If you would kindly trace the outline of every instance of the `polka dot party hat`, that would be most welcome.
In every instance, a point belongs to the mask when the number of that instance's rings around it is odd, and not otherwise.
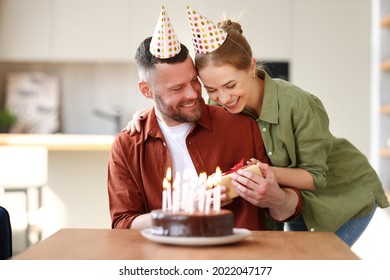
[[[167,13],[164,6],[162,6],[161,12],[156,26],[154,32],[150,45],[150,51],[152,55],[158,58],[165,59],[173,57],[179,53],[181,49],[180,44],[178,40]]]
[[[227,38],[227,32],[220,28],[203,16],[196,11],[191,8],[192,7],[187,6],[187,10],[190,27],[192,34],[192,40],[195,51],[200,54],[206,54],[214,51],[219,48]]]

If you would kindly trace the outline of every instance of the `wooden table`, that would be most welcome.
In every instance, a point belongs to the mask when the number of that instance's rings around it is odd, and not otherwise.
[[[13,259],[24,260],[99,260],[122,260],[126,259],[139,260],[151,260],[156,259],[175,260],[219,260],[223,259],[228,260],[241,259],[256,260],[260,259],[277,260],[302,260],[306,259],[336,260],[345,259],[354,260],[359,259],[344,242],[339,239],[334,233],[326,232],[287,232],[265,231],[253,231],[251,235],[241,242],[228,245],[193,247],[159,244],[145,238],[136,230],[102,229],[62,229],[51,236],[13,257]]]

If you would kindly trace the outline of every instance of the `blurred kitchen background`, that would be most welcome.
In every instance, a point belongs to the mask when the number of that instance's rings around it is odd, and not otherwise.
[[[381,62],[390,58],[390,27],[381,26],[381,22],[390,12],[390,2],[385,0],[191,0],[184,1],[166,0],[0,0],[0,109],[12,106],[19,115],[19,128],[15,124],[0,136],[0,172],[0,203],[10,211],[14,233],[14,252],[19,252],[63,227],[110,228],[110,221],[107,194],[107,163],[110,147],[114,137],[127,122],[135,111],[151,105],[138,91],[137,84],[138,79],[133,58],[137,47],[142,40],[153,32],[163,3],[180,41],[191,50],[192,46],[186,12],[186,4],[216,23],[225,17],[238,19],[256,57],[261,61],[270,63],[275,75],[287,79],[321,98],[329,114],[332,132],[351,141],[366,155],[381,176],[385,188],[390,192],[390,152],[390,119],[385,104],[390,104],[390,70],[380,70]],[[390,233],[388,211],[379,209],[369,231],[354,247],[355,252],[365,258],[377,258],[378,254],[373,245],[375,239]],[[20,148],[43,147],[43,151],[27,151],[22,154],[4,149],[15,146]],[[34,169],[40,177],[25,181],[27,174],[21,169],[24,165],[27,170]],[[38,118],[44,114],[45,124],[36,125],[32,121]],[[32,103],[38,115],[30,118]],[[15,167],[10,171],[10,161],[16,161]],[[29,164],[25,158],[38,157]],[[23,119],[28,125],[20,124]]]

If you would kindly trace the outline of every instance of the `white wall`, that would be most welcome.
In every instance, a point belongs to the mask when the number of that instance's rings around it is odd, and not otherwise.
[[[337,136],[347,138],[367,155],[369,151],[370,131],[370,42],[370,1],[355,0],[349,1],[339,1],[335,0],[323,1],[296,0],[293,9],[294,20],[293,18],[294,34],[291,43],[292,71],[292,81],[303,88],[316,95],[322,100],[328,112],[333,133]]]

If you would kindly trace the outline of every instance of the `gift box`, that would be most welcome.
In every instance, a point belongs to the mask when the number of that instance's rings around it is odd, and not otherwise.
[[[223,173],[221,179],[221,183],[219,184],[226,186],[227,189],[225,193],[228,197],[228,199],[232,199],[238,196],[238,194],[235,189],[231,182],[232,180],[231,175],[236,172],[240,169],[244,170],[263,176],[261,171],[259,167],[255,164],[251,165],[248,165],[237,168],[228,172]]]

